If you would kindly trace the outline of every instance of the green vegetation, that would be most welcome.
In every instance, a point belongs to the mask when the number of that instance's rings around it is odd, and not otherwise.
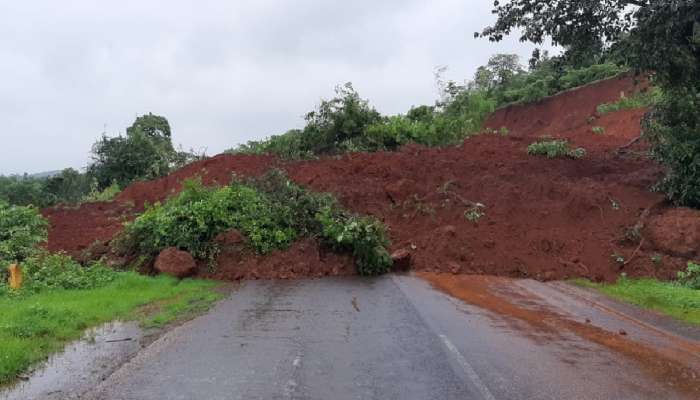
[[[180,315],[205,309],[221,296],[212,290],[216,284],[210,282],[190,280],[177,281],[173,278],[162,276],[151,278],[129,272],[113,273],[113,280],[89,289],[58,289],[0,295],[0,346],[0,384],[9,382],[32,365],[44,359],[53,352],[61,350],[66,342],[80,338],[85,330],[115,319],[126,320],[140,320],[147,326],[162,326]],[[155,315],[143,315],[139,307],[155,302],[162,306]]]
[[[594,134],[598,135],[602,135],[605,133],[605,129],[603,127],[597,126],[595,126],[591,129]]]
[[[700,265],[689,261],[686,271],[682,271],[678,272],[678,282],[680,285],[691,289],[700,290]]]
[[[610,113],[629,109],[648,108],[652,107],[660,102],[662,97],[661,91],[657,88],[653,88],[642,92],[640,92],[630,97],[622,97],[617,101],[613,103],[606,103],[602,104],[597,107],[597,114],[604,115]]]
[[[191,151],[175,150],[172,144],[169,122],[163,117],[151,114],[147,114],[136,118],[135,122],[127,130],[126,136],[108,137],[104,136],[95,143],[92,150],[93,160],[84,173],[68,168],[55,175],[39,177],[25,176],[0,176],[0,201],[22,206],[31,205],[42,208],[60,204],[78,204],[83,202],[110,201],[125,187],[134,180],[157,178],[167,174],[171,171],[203,157]]]
[[[593,283],[587,280],[576,280],[572,283],[582,286],[594,288],[605,294],[622,301],[630,303],[666,314],[680,320],[700,326],[700,290],[689,287],[677,282],[663,282],[649,278],[641,279],[630,279],[623,276],[615,284],[601,284]],[[697,280],[697,271],[695,276]]]
[[[12,206],[0,201],[0,311],[0,384],[8,382],[34,363],[44,359],[53,352],[61,349],[65,342],[79,338],[84,330],[114,319],[138,319],[137,307],[156,301],[165,301],[163,308],[153,319],[145,321],[149,326],[158,326],[170,321],[183,313],[197,311],[211,304],[219,296],[210,290],[214,283],[191,281],[179,281],[166,277],[150,278],[133,273],[117,272],[98,263],[82,266],[64,254],[50,254],[37,246],[46,240],[47,222],[34,207]],[[22,289],[11,289],[8,285],[6,268],[9,263],[20,263],[24,279]]]
[[[668,198],[677,204],[700,208],[700,92],[700,23],[700,2],[692,0],[628,0],[597,2],[586,0],[512,0],[495,2],[493,11],[497,18],[497,22],[474,35],[498,42],[512,32],[521,32],[520,40],[540,44],[550,37],[553,43],[567,49],[562,58],[567,64],[577,67],[608,61],[616,64],[629,66],[639,73],[653,70],[653,83],[660,88],[660,94],[650,96],[645,103],[657,103],[653,111],[643,123],[644,135],[652,144],[652,155],[667,166],[666,175],[656,188],[665,192]],[[531,63],[538,62],[540,53],[536,50]],[[626,100],[619,107],[638,106]]]
[[[186,182],[182,193],[163,204],[155,204],[126,226],[116,245],[121,252],[152,257],[156,256],[162,249],[173,246],[188,251],[198,258],[212,262],[219,250],[213,239],[219,234],[231,229],[236,229],[246,236],[248,245],[261,254],[288,247],[296,238],[303,236],[315,236],[336,250],[349,252],[354,255],[359,274],[372,275],[386,272],[392,264],[386,248],[388,243],[383,225],[372,218],[355,216],[343,210],[330,195],[312,193],[292,183],[282,172],[273,170],[261,178],[245,181],[235,181],[230,185],[219,188],[205,188],[196,179]]]
[[[348,84],[336,88],[336,97],[323,101],[319,107],[306,115],[306,125],[302,130],[297,129],[259,141],[251,141],[228,151],[232,153],[263,154],[268,153],[291,159],[310,158],[320,155],[360,151],[392,150],[409,143],[416,143],[428,146],[441,146],[458,144],[468,137],[482,132],[485,118],[498,107],[510,103],[536,101],[564,90],[620,74],[627,69],[613,64],[592,65],[575,69],[558,58],[543,57],[527,71],[521,66],[517,55],[499,54],[492,57],[486,65],[479,68],[472,81],[465,85],[441,79],[444,69],[437,70],[436,79],[441,98],[432,106],[424,105],[412,108],[405,114],[390,116],[382,116]],[[508,135],[508,128],[502,128],[499,132],[503,137]]]
[[[37,245],[46,241],[48,222],[39,214],[38,210],[32,207],[11,206],[4,202],[0,201],[0,267],[13,262],[20,262],[37,253]],[[3,276],[0,271],[0,278]]]
[[[236,228],[247,237],[250,245],[260,253],[265,254],[275,249],[287,247],[295,238],[296,232],[288,226],[284,209],[275,207],[268,199],[253,188],[237,183],[221,188],[206,188],[197,180],[185,181],[182,193],[163,204],[158,203],[148,208],[143,214],[127,225],[119,245],[134,253],[149,256],[155,256],[163,249],[172,246],[189,251],[195,258],[212,259],[216,254],[217,250],[213,240],[215,236],[230,229]]]
[[[527,150],[529,155],[544,156],[551,159],[554,158],[562,158],[566,157],[576,159],[584,157],[586,153],[585,149],[581,148],[571,149],[567,141],[562,139],[560,140],[543,140],[532,143],[528,146]]]

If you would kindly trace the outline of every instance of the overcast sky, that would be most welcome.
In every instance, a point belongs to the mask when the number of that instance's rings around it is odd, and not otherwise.
[[[0,174],[42,171],[84,166],[88,162],[90,147],[103,131],[110,135],[121,134],[137,115],[150,112],[166,116],[172,125],[174,142],[187,148],[204,149],[212,155],[251,139],[261,138],[303,125],[302,115],[316,106],[321,98],[332,96],[334,86],[348,81],[382,113],[404,113],[411,105],[432,104],[437,96],[433,75],[436,66],[449,65],[447,77],[460,81],[472,76],[477,66],[485,64],[491,54],[508,52],[521,54],[525,63],[533,47],[512,38],[496,45],[473,37],[473,33],[492,21],[492,0],[355,0],[351,1],[309,0],[287,1],[255,0],[137,1],[51,0],[0,0]]]

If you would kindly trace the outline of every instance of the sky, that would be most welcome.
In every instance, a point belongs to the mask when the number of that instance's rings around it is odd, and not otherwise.
[[[0,174],[49,171],[68,167],[82,168],[89,162],[91,145],[104,133],[112,137],[124,132],[137,116],[150,112],[169,118],[175,144],[213,155],[241,143],[303,126],[303,116],[325,98],[333,97],[334,86],[351,81],[358,92],[383,114],[405,113],[412,105],[432,104],[438,96],[433,74],[437,66],[448,66],[446,78],[464,82],[494,53],[518,53],[525,64],[534,46],[518,42],[515,36],[496,44],[472,36],[495,19],[490,12],[493,0],[308,0],[286,1],[256,0],[184,0],[99,2],[92,0],[0,0]]]

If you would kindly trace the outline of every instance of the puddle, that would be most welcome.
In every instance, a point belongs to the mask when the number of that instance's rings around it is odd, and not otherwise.
[[[58,353],[52,356],[45,363],[41,364],[17,383],[8,387],[0,388],[0,397],[4,400],[28,400],[77,399],[83,393],[108,376],[117,367],[128,360],[130,356],[140,349],[144,336],[137,323],[112,322],[99,327],[88,330],[82,339],[68,344],[62,353]]]

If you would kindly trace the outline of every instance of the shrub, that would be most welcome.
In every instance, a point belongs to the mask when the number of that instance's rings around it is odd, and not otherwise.
[[[623,66],[619,66],[615,64],[605,63],[607,64],[596,64],[588,67],[576,69],[567,69],[564,75],[560,79],[560,87],[564,90],[573,88],[588,84],[589,83],[616,76],[628,71],[630,69]]]
[[[287,226],[291,227],[301,236],[315,236],[337,251],[348,252],[354,256],[358,273],[362,275],[374,275],[387,272],[393,263],[386,249],[389,244],[383,224],[373,218],[353,215],[341,208],[336,200],[329,194],[311,192],[291,182],[282,170],[273,170],[259,178],[249,179],[246,184],[265,194],[275,207],[282,210],[287,219]]]
[[[22,262],[27,258],[37,253],[37,246],[41,243],[46,241],[47,237],[47,230],[48,222],[41,215],[37,209],[33,207],[11,206],[4,202],[0,201],[0,264],[5,264],[15,262]]]
[[[570,149],[567,140],[549,140],[547,141],[540,141],[532,143],[528,146],[527,150],[529,155],[545,156],[548,158],[556,158],[567,157],[576,159],[584,157],[586,153],[585,149],[582,148]]]
[[[103,202],[110,201],[116,197],[121,191],[121,189],[117,183],[118,182],[113,182],[112,184],[101,191],[98,189],[96,181],[91,190],[82,200],[84,202]]]
[[[117,272],[99,263],[84,267],[65,254],[53,254],[43,253],[26,260],[22,266],[25,277],[24,290],[35,292],[54,289],[89,289],[101,287],[111,282],[116,278]]]
[[[605,129],[603,127],[597,126],[595,126],[591,129],[594,134],[598,135],[602,135],[605,133]]]
[[[601,115],[628,109],[649,108],[661,101],[662,94],[659,88],[653,88],[642,92],[640,92],[628,97],[621,97],[618,101],[611,103],[603,103],[597,107],[597,113]]]
[[[358,274],[363,275],[378,275],[388,272],[392,264],[392,260],[386,248],[389,244],[384,227],[377,220],[367,217],[359,217],[340,212],[334,211],[332,207],[327,206],[320,210],[317,217],[322,226],[321,236],[325,243],[338,250],[351,252],[355,258]]]
[[[679,271],[677,275],[678,280],[676,281],[682,286],[687,287],[693,289],[700,289],[700,265],[689,261],[686,271]]]
[[[278,248],[284,248],[294,240],[296,235],[293,229],[285,224],[288,219],[287,210],[275,208],[269,200],[254,189],[240,184],[236,184],[216,189],[206,188],[197,180],[189,180],[184,183],[184,189],[179,195],[162,204],[156,204],[148,209],[140,216],[125,226],[124,234],[118,241],[118,245],[124,251],[136,251],[141,254],[154,256],[164,248],[173,246],[191,252],[195,257],[206,259],[215,256],[216,249],[212,241],[218,234],[233,228],[237,229],[247,237],[250,245],[259,252],[264,254]]]

